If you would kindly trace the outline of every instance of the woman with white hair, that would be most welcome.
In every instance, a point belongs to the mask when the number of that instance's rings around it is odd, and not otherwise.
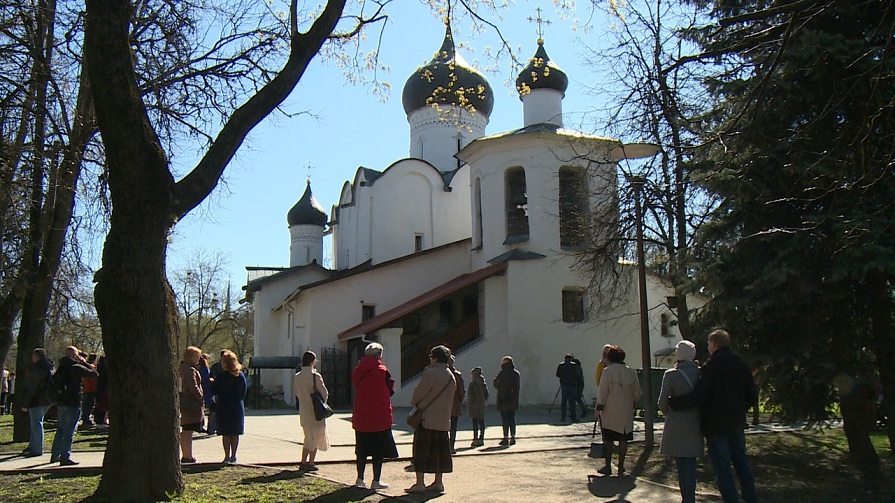
[[[700,373],[695,361],[696,347],[692,342],[681,340],[676,347],[676,366],[666,371],[663,377],[657,406],[665,415],[660,453],[675,458],[678,474],[679,487],[683,503],[695,503],[696,475],[696,458],[703,456],[703,439],[700,429],[699,409],[695,405],[695,398],[688,404],[677,404],[686,401],[682,398],[694,394]]]
[[[364,476],[366,459],[371,456],[373,467],[373,478],[370,489],[381,489],[389,487],[381,478],[383,460],[387,458],[398,458],[398,453],[391,429],[393,422],[392,406],[389,398],[394,394],[394,381],[387,367],[382,361],[383,346],[375,341],[366,346],[365,355],[358,363],[352,374],[352,380],[355,390],[355,399],[352,422],[355,431],[356,445],[355,449],[357,473],[356,487],[366,487]]]

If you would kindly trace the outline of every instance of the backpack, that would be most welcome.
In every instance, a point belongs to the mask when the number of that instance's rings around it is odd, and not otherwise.
[[[53,404],[58,404],[64,396],[67,390],[67,381],[62,374],[63,372],[59,369],[49,377],[46,389],[46,398]]]

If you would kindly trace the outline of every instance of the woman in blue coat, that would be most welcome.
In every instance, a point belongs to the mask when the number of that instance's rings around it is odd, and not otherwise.
[[[223,371],[216,376],[212,384],[212,388],[215,397],[217,422],[216,427],[217,433],[222,436],[222,442],[225,453],[224,464],[234,464],[238,461],[236,455],[239,442],[239,435],[243,435],[245,411],[244,404],[247,387],[246,377],[241,371],[242,367],[233,351],[225,350],[222,354],[221,362]]]

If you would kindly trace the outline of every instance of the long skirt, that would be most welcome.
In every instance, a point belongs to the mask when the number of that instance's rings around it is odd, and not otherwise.
[[[330,446],[330,442],[325,422],[321,422],[319,426],[307,427],[303,427],[304,438],[303,445],[304,449],[311,451],[319,450],[322,451],[326,451]]]
[[[421,425],[414,433],[413,448],[413,459],[414,471],[426,473],[452,473],[452,460],[449,436],[449,432],[429,430]]]
[[[365,432],[355,431],[356,441],[356,445],[355,452],[358,459],[365,459],[371,456],[374,460],[379,459],[395,458],[399,457],[398,451],[393,436],[392,429],[376,432]]]

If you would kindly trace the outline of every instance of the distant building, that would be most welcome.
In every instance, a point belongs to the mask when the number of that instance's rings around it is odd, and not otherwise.
[[[616,343],[627,349],[629,366],[640,367],[639,307],[636,287],[617,313],[588,314],[588,282],[577,269],[576,213],[604,203],[591,194],[615,194],[616,162],[626,157],[653,155],[654,151],[562,128],[562,102],[569,78],[548,56],[541,39],[534,57],[517,79],[524,119],[521,129],[485,136],[494,97],[486,78],[457,55],[449,26],[442,47],[431,61],[408,77],[401,97],[410,127],[410,155],[379,171],[362,167],[345,184],[329,218],[312,195],[310,181],[298,203],[287,213],[291,239],[290,268],[249,268],[247,299],[255,305],[255,356],[289,356],[316,351],[335,402],[350,403],[350,372],[370,339],[385,345],[384,358],[399,385],[393,403],[406,406],[432,346],[444,343],[455,351],[462,372],[480,365],[489,381],[499,370],[501,356],[512,354],[522,375],[521,401],[526,404],[550,404],[558,387],[554,371],[566,352],[573,352],[585,367],[587,398],[595,396],[594,372],[603,344]],[[649,275],[651,349],[660,355],[680,341],[666,298],[674,293],[658,276]],[[286,386],[284,397],[292,401],[290,370],[267,370],[261,375],[264,387]],[[332,235],[333,269],[321,267],[324,233]],[[605,177],[585,168],[595,160],[605,169]]]

